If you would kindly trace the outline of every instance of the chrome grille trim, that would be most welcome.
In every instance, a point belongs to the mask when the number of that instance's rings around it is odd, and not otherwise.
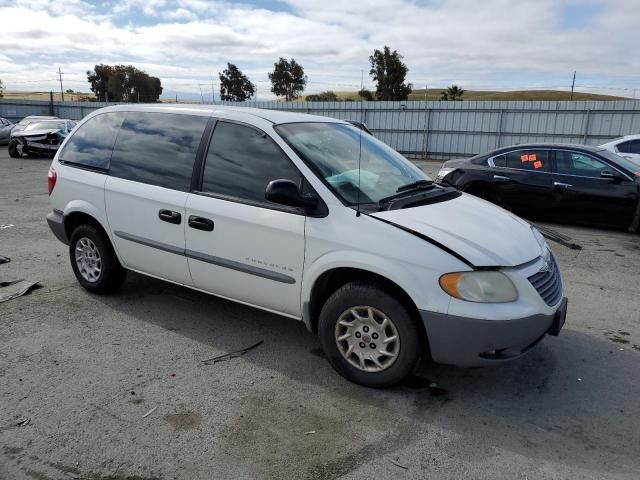
[[[549,264],[550,266],[549,270],[542,270],[528,277],[529,281],[536,290],[547,305],[552,306],[556,305],[562,299],[562,284],[558,267],[554,258],[551,255]]]

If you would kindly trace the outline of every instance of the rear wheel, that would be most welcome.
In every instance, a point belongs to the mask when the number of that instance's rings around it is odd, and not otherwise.
[[[108,239],[96,228],[92,225],[83,224],[75,228],[71,236],[69,250],[72,268],[79,283],[86,289],[95,293],[109,293],[122,285],[126,277],[126,271],[121,265]]]
[[[362,385],[372,387],[387,387],[401,381],[415,369],[420,355],[420,336],[415,322],[408,310],[402,303],[374,284],[354,282],[346,284],[331,295],[322,308],[319,321],[319,335],[323,349],[329,361],[336,371],[349,380]]]

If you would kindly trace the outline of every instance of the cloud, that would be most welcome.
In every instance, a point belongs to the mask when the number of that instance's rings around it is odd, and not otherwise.
[[[187,0],[132,0],[96,3],[74,0],[53,3],[43,0],[0,0],[0,15],[4,23],[0,36],[0,71],[8,88],[26,88],[37,83],[44,88],[55,88],[55,69],[61,64],[72,89],[87,89],[85,71],[97,63],[131,63],[161,78],[167,90],[194,90],[194,85],[209,83],[229,61],[237,64],[256,82],[266,82],[267,74],[279,56],[294,57],[305,66],[310,81],[309,90],[354,90],[360,83],[360,74],[363,69],[367,85],[368,57],[374,49],[388,45],[402,53],[409,68],[409,80],[417,84],[444,85],[464,80],[463,86],[523,87],[567,82],[574,68],[580,80],[612,86],[631,86],[640,73],[640,58],[629,51],[640,39],[634,0],[611,0],[594,8],[594,1],[560,0],[538,0],[515,2],[503,0],[431,0],[361,0],[352,3],[339,0],[287,0],[281,4],[268,1],[269,9],[246,2]],[[567,18],[578,14],[584,6],[584,18]],[[269,87],[264,83],[259,88],[263,94]]]

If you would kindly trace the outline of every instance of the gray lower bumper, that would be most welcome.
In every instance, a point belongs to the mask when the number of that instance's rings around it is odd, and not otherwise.
[[[63,213],[57,210],[53,210],[55,211],[50,212],[46,217],[47,222],[51,230],[58,239],[65,244],[68,245],[69,241],[66,234],[64,223],[64,217]]]
[[[514,359],[526,353],[541,340],[547,332],[556,335],[564,323],[566,312],[566,299],[563,299],[556,313],[551,315],[537,315],[511,320],[488,320],[454,316],[426,311],[420,311],[426,330],[433,362],[462,366],[479,366],[496,364]]]

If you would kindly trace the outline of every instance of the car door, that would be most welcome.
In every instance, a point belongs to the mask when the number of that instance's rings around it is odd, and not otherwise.
[[[0,118],[0,142],[5,143],[9,142],[12,126],[14,124],[12,124],[8,121],[4,119]]]
[[[301,185],[302,176],[290,160],[269,136],[252,126],[228,121],[218,121],[213,132],[203,167],[201,185],[197,191],[189,195],[186,206],[186,251],[190,270],[195,286],[203,290],[242,302],[296,317],[301,316],[300,295],[304,256],[304,239],[305,215],[299,210],[274,204],[265,200],[265,191],[269,181],[277,179],[290,179]]]
[[[633,217],[637,201],[637,184],[627,176],[598,156],[584,152],[566,149],[554,151],[554,166],[553,179],[555,208],[559,217],[568,223],[592,224],[625,227],[630,225]]]
[[[548,216],[552,208],[552,186],[551,169],[548,149],[519,149],[502,153],[489,159],[489,164],[492,168],[488,179],[491,184],[487,197],[493,202],[517,213],[527,216]]]
[[[112,155],[109,176],[105,184],[105,202],[109,225],[116,250],[126,267],[178,283],[186,285],[192,284],[185,254],[185,238],[186,204],[197,151],[208,121],[207,117],[201,116],[152,112],[128,112],[118,133]]]

